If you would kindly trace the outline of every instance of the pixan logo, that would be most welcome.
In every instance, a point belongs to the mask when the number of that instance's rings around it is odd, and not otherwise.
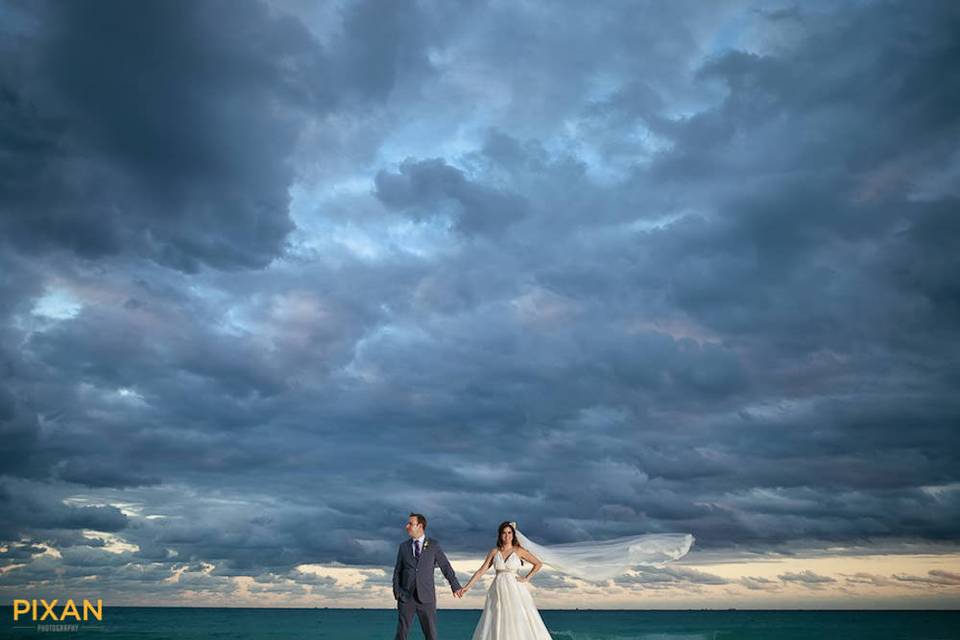
[[[67,600],[60,606],[58,598],[50,601],[43,599],[14,599],[13,604],[13,622],[22,624],[28,621],[35,623],[37,631],[78,631],[81,621],[86,622],[92,620],[103,622],[103,605],[101,599],[97,599],[95,606],[90,600],[84,599],[80,602],[80,606],[72,599]]]

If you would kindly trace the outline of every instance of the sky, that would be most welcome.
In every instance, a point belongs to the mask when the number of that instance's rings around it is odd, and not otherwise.
[[[956,607],[960,605],[960,109],[960,5],[952,1],[480,2],[7,1],[0,12],[0,602],[22,597],[104,598],[104,604],[393,607],[389,577],[408,512],[422,512],[465,583],[508,519],[541,545],[661,532],[692,533],[697,543],[684,559],[660,568],[637,567],[611,582],[590,583],[546,569],[531,582],[537,605],[548,608]],[[457,602],[442,588],[441,608],[483,606],[483,587]]]

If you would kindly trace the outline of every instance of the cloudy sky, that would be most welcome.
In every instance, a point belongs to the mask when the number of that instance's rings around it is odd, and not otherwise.
[[[533,583],[538,604],[551,607],[960,606],[960,111],[960,8],[951,0],[818,2],[399,2],[4,2],[0,12],[0,597],[103,597],[107,604],[390,606],[389,574],[408,511],[423,511],[464,580],[478,564],[500,521],[513,518],[532,539],[549,544],[650,532],[692,532],[696,549],[680,563],[595,585],[544,571]],[[480,607],[483,588],[462,602],[443,595],[441,607]]]

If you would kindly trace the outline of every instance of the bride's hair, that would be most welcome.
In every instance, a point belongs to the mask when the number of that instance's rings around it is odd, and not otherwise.
[[[504,521],[498,526],[497,543],[497,548],[502,549],[501,537],[503,532],[507,527],[512,531],[513,545],[517,548],[522,548],[515,528],[512,522],[508,521]],[[521,566],[525,563],[522,558],[520,558]]]
[[[516,532],[516,529],[510,521],[504,521],[498,526],[497,541],[497,547],[502,549],[501,535],[506,528],[510,528],[513,538],[513,545],[518,548],[522,548]]]

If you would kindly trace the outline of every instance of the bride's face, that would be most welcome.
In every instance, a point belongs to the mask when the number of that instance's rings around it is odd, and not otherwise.
[[[500,535],[501,543],[505,546],[513,546],[513,530],[509,527],[505,527],[502,531]]]

